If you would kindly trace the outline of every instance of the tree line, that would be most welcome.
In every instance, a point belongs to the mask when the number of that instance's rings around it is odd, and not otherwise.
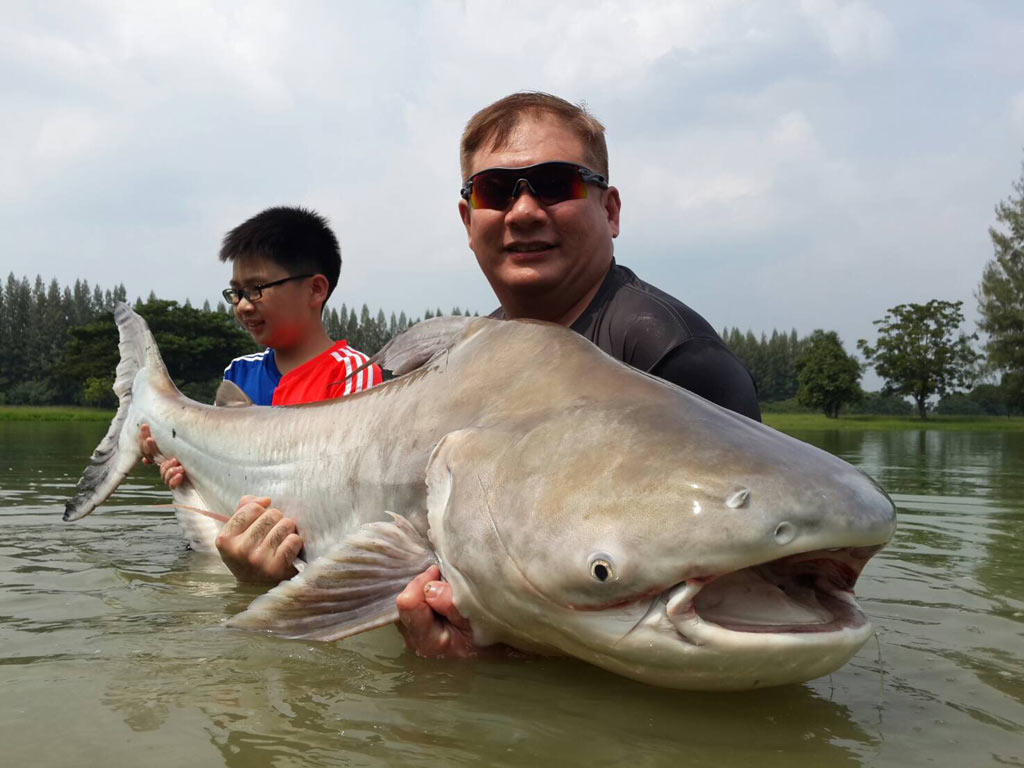
[[[875,322],[881,327],[875,347],[860,339],[858,346],[869,362],[864,364],[846,351],[836,331],[818,330],[805,337],[773,331],[770,337],[726,328],[722,338],[752,373],[763,411],[820,411],[830,418],[838,417],[840,410],[863,414],[927,416],[931,412],[947,415],[1007,415],[1021,409],[1000,385],[983,382],[982,356],[970,345],[976,337],[957,332],[963,322],[962,303],[933,300],[925,304],[905,304],[890,309],[884,319]],[[859,384],[864,371],[871,363],[885,382],[880,392],[864,392]],[[928,399],[938,394],[938,403],[932,406]]]
[[[46,284],[41,277],[17,279],[12,273],[0,287],[0,405],[85,405],[110,407],[116,403],[111,387],[118,358],[118,334],[113,318],[114,304],[128,300],[123,284],[107,289],[81,280],[62,288],[55,278]],[[219,301],[214,307],[207,301],[199,308],[159,298],[152,291],[146,299],[137,298],[133,308],[146,319],[178,388],[192,398],[210,402],[227,364],[236,357],[259,350],[249,335],[235,320],[231,308]],[[420,320],[445,314],[440,308],[426,310],[421,318],[371,311],[366,304],[358,311],[345,305],[325,310],[324,323],[329,335],[369,354],[377,352],[386,342]],[[469,315],[469,311],[456,307],[448,314]]]

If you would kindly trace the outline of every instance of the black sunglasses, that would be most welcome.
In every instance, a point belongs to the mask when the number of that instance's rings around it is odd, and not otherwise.
[[[487,209],[506,210],[519,193],[524,181],[532,196],[544,205],[552,205],[568,200],[587,198],[587,184],[593,184],[603,189],[609,186],[605,177],[577,164],[553,161],[520,168],[489,168],[472,175],[466,182],[460,193],[473,209]]]
[[[294,275],[270,282],[255,285],[248,288],[227,288],[222,291],[222,295],[226,301],[233,305],[237,305],[244,298],[252,303],[261,299],[264,289],[280,285],[289,281],[311,277],[317,273],[310,273],[308,274]]]

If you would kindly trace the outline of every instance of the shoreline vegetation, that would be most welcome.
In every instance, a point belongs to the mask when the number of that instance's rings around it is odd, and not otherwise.
[[[900,422],[915,411],[907,396],[914,396],[918,416],[960,416],[977,419],[1024,412],[1024,373],[1008,363],[998,370],[978,367],[976,352],[965,353],[956,372],[939,374],[929,368],[931,358],[948,359],[930,330],[923,341],[897,340],[896,349],[930,350],[924,363],[909,365],[910,375],[892,373],[908,360],[874,365],[886,384],[881,391],[861,391],[862,364],[847,354],[837,333],[820,329],[802,338],[796,332],[763,334],[724,328],[722,339],[751,373],[764,414],[883,415]],[[62,289],[56,280],[17,278],[11,273],[0,287],[0,406],[56,406],[49,415],[34,414],[31,419],[70,419],[64,408],[78,406],[97,409],[114,409],[113,374],[118,364],[118,331],[112,315],[115,304],[128,298],[123,284],[106,291],[81,279]],[[145,319],[180,392],[193,399],[210,403],[222,379],[225,362],[259,349],[222,300],[214,309],[207,300],[202,308],[158,298],[152,291],[146,301],[137,298],[133,309]],[[365,304],[359,313],[343,304],[340,313],[332,309],[324,315],[325,330],[332,339],[343,339],[369,356],[421,318],[371,311]],[[959,303],[933,301],[926,305],[901,305],[892,311],[941,315],[941,331],[953,333],[953,321],[962,322]],[[855,428],[842,421],[814,423],[818,429]],[[440,307],[424,312],[423,319],[444,315]],[[452,316],[470,314],[455,306]],[[998,385],[994,378],[1000,370],[1004,372]]]
[[[783,432],[800,431],[898,431],[921,430],[954,431],[1024,431],[1024,416],[954,416],[934,415],[923,421],[916,417],[860,414],[840,415],[836,420],[817,413],[776,413],[768,412],[763,414],[764,424]],[[0,406],[0,422],[28,422],[35,421],[58,422],[110,422],[115,412],[109,409],[66,406]]]

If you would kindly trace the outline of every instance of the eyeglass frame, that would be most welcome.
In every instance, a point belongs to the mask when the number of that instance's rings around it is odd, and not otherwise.
[[[243,287],[235,288],[230,287],[223,290],[221,294],[226,301],[233,306],[237,306],[243,298],[253,304],[261,299],[264,289],[277,286],[290,281],[312,277],[319,273],[307,273],[309,274],[294,275],[270,282],[258,284],[248,288]]]
[[[483,169],[473,174],[464,182],[464,186],[460,190],[460,195],[470,207],[475,209],[471,202],[473,179],[481,174],[493,171],[517,171],[524,172],[532,169],[550,165],[571,166],[577,170],[584,184],[591,183],[602,189],[608,189],[610,185],[606,177],[576,163],[565,161],[547,161],[528,166],[518,167],[494,167]],[[525,182],[532,196],[540,202],[540,198],[529,179],[522,177],[515,181],[510,198],[510,202],[518,198],[521,183]],[[581,198],[566,198],[550,205],[557,204],[568,200]]]

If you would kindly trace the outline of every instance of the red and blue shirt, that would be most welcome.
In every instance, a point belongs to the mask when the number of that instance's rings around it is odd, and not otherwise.
[[[225,369],[224,378],[236,384],[258,405],[291,405],[337,398],[365,390],[382,382],[382,373],[377,365],[368,366],[349,378],[350,374],[369,360],[365,354],[349,347],[343,339],[324,352],[284,375],[277,369],[273,349],[236,358]]]

